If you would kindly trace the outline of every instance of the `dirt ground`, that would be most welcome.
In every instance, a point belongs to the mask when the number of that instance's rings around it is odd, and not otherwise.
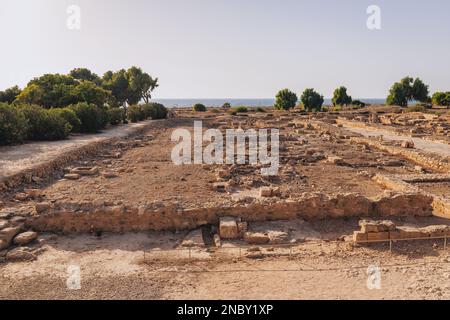
[[[0,299],[179,299],[183,300],[198,299],[450,299],[450,257],[443,249],[443,243],[435,241],[395,244],[392,254],[386,245],[373,245],[369,247],[354,247],[351,243],[341,242],[307,242],[294,248],[291,256],[288,249],[262,248],[263,257],[259,259],[239,258],[236,250],[232,253],[224,249],[217,253],[200,248],[192,248],[192,260],[187,260],[187,251],[172,251],[171,256],[149,253],[149,249],[166,249],[183,235],[167,233],[142,233],[121,235],[105,235],[100,238],[82,235],[49,239],[37,261],[0,265]],[[368,289],[367,283],[368,279],[367,268],[372,265],[378,266],[381,271],[381,289]],[[66,281],[71,275],[67,268],[73,265],[80,266],[81,290],[69,290]]]

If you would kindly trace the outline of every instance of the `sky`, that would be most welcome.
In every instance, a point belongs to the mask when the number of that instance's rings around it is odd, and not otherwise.
[[[300,94],[305,88],[314,88],[326,97],[331,97],[334,88],[345,85],[354,98],[384,98],[393,82],[407,75],[422,78],[430,87],[430,91],[450,91],[450,1],[444,0],[196,0],[0,0],[0,90],[17,84],[22,88],[34,77],[47,73],[67,73],[75,67],[86,67],[100,75],[109,70],[116,70],[136,65],[160,80],[160,86],[154,93],[154,98],[273,98],[279,89],[288,88]],[[366,11],[369,5],[378,5],[381,11],[381,30],[369,30],[366,24],[369,15]],[[80,30],[72,30],[67,27],[67,7],[76,4],[80,9]]]

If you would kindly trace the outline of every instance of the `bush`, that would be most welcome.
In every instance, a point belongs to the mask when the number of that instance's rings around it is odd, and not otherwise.
[[[23,113],[15,107],[11,105],[4,103],[0,103],[0,145],[8,145],[12,144],[21,143],[26,139],[27,135],[27,130],[28,126],[27,121]]]
[[[239,107],[234,107],[233,110],[237,113],[247,113],[249,111],[247,107],[243,106],[237,106]]]
[[[134,106],[130,106],[127,111],[127,117],[131,122],[135,123],[146,119],[146,113],[142,106],[136,105],[132,105]]]
[[[274,107],[280,110],[288,110],[294,108],[298,100],[298,98],[296,94],[292,92],[288,89],[284,89],[280,91],[279,91],[276,96],[276,101]]]
[[[267,111],[265,109],[261,107],[258,107],[254,110],[257,112],[265,113]]]
[[[80,119],[76,115],[75,111],[69,108],[57,108],[53,109],[50,109],[50,112],[54,113],[60,116],[64,119],[70,124],[72,128],[72,132],[80,132],[81,128],[81,123]]]
[[[124,121],[125,115],[125,110],[121,108],[118,108],[114,107],[107,110],[107,111],[109,123],[112,125],[117,125]]]
[[[366,106],[367,105],[363,102],[359,100],[353,100],[352,103],[352,105],[358,108],[362,108]]]
[[[199,104],[195,104],[193,107],[193,111],[198,112],[206,112],[206,108],[205,105],[198,103]]]
[[[87,133],[95,133],[106,126],[108,120],[107,111],[93,104],[89,104],[84,102],[76,104],[70,107],[75,113],[79,119],[81,123],[80,132]]]
[[[151,119],[155,120],[160,119],[166,119],[167,117],[168,112],[167,108],[164,107],[164,105],[157,103],[148,103],[141,106],[144,112],[146,120],[147,119]]]
[[[415,106],[410,106],[405,109],[405,112],[409,112],[407,113],[414,112],[425,112],[426,110],[425,106],[421,105],[413,105]]]
[[[72,127],[69,122],[65,120],[62,116],[53,110],[48,110],[39,106],[31,105],[26,105],[18,107],[23,113],[28,123],[27,138],[31,140],[59,140],[67,138],[71,131]]]
[[[229,102],[225,102],[222,106],[223,109],[230,109],[231,108],[231,104]]]

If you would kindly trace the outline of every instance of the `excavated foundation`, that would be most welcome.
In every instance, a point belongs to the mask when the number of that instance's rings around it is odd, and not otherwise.
[[[97,231],[117,232],[157,230],[187,230],[210,224],[217,224],[220,218],[224,216],[233,216],[249,222],[260,221],[288,220],[301,219],[309,220],[331,218],[366,217],[411,216],[431,216],[434,212],[434,200],[433,196],[414,193],[405,193],[382,196],[375,199],[371,199],[355,194],[345,194],[334,197],[329,197],[322,195],[310,195],[294,201],[256,203],[244,206],[184,209],[174,205],[165,206],[162,202],[147,206],[117,205],[101,201],[77,203],[71,202],[65,202],[53,204],[40,204],[36,207],[40,213],[27,220],[27,226],[38,231],[45,231],[71,233],[77,233]]]

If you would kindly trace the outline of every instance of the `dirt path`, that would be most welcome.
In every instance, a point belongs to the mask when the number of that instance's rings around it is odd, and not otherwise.
[[[0,181],[9,176],[16,175],[23,171],[29,170],[42,164],[44,164],[79,148],[92,144],[105,141],[111,138],[120,138],[125,137],[149,125],[152,121],[145,121],[140,123],[124,125],[105,130],[97,134],[77,135],[71,136],[69,140],[35,142],[17,146],[0,147]]]
[[[416,148],[424,151],[438,154],[442,156],[446,156],[450,157],[450,145],[444,143],[422,139],[422,138],[409,137],[401,135],[394,134],[390,131],[375,128],[371,129],[353,127],[347,124],[343,124],[344,128],[348,130],[362,135],[366,137],[376,137],[383,136],[384,139],[390,141],[413,141]]]

